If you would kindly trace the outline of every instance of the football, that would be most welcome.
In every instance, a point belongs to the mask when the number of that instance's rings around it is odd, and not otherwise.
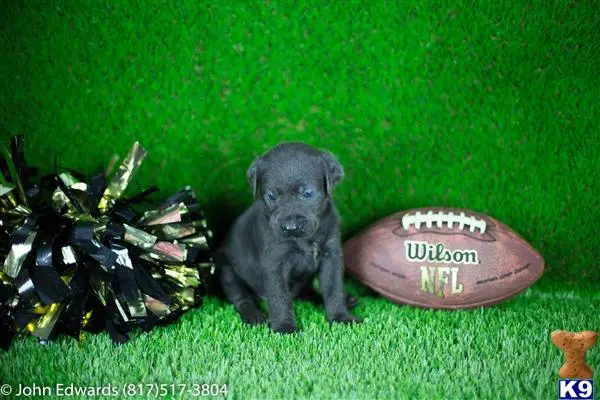
[[[354,237],[344,243],[343,250],[347,272],[379,294],[397,303],[429,308],[446,309],[459,309],[493,305],[512,297],[528,288],[539,279],[544,270],[544,261],[542,256],[520,236],[509,227],[489,216],[463,209],[441,208],[423,208],[400,212],[379,220]]]

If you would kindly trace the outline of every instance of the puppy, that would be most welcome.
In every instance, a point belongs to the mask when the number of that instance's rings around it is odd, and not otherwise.
[[[260,324],[266,322],[266,315],[258,306],[257,297],[265,299],[268,306],[268,320],[273,331],[283,333],[297,332],[293,303],[294,298],[314,298],[315,293],[312,289],[312,281],[318,275],[323,302],[330,323],[339,322],[346,323],[361,322],[349,312],[356,300],[343,294],[343,265],[339,215],[332,199],[333,192],[344,176],[344,169],[331,153],[318,150],[300,142],[286,142],[275,147],[252,162],[247,172],[247,179],[252,189],[255,201],[235,222],[215,258],[219,280],[227,300],[232,303],[244,322],[250,324]]]

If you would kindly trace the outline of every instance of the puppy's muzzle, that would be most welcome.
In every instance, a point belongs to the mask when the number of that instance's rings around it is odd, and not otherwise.
[[[282,232],[285,236],[300,237],[305,236],[309,220],[305,217],[296,213],[295,215],[290,215],[283,219],[280,226]]]

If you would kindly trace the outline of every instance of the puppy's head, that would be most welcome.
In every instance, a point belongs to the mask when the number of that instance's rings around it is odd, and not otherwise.
[[[275,147],[252,162],[247,172],[247,179],[253,191],[254,197],[264,202],[270,226],[276,234],[282,237],[311,237],[319,227],[319,215],[324,209],[333,193],[334,188],[340,183],[344,175],[343,167],[331,153],[319,150],[298,142],[286,142]]]

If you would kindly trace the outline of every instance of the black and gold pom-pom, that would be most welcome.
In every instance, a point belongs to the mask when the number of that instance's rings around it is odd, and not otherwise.
[[[210,245],[212,235],[194,192],[190,187],[185,187],[150,210],[140,210],[140,206],[157,188],[152,188],[126,200],[122,195],[147,153],[137,142],[111,179],[107,178],[108,170],[88,179],[75,171],[65,169],[37,179],[37,170],[26,165],[22,135],[12,138],[10,149],[4,149],[4,162],[0,162],[0,348],[7,350],[16,336],[31,334],[43,341],[52,340],[61,333],[82,340],[85,332],[107,331],[115,343],[128,341],[130,329],[137,327],[147,330],[173,321],[187,310],[200,305],[210,277],[214,273]]]

